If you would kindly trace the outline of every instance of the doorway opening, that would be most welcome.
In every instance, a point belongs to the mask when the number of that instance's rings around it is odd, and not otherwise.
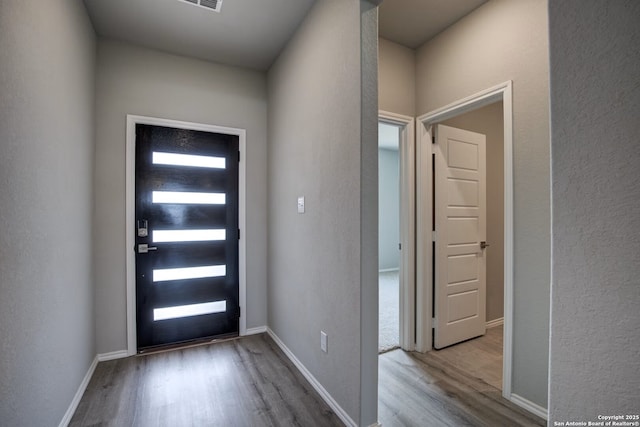
[[[399,339],[400,253],[400,188],[399,171],[400,165],[399,158],[400,126],[380,122],[378,128],[378,193],[379,243],[378,247],[379,259],[379,352],[382,353],[399,347]]]
[[[438,124],[461,127],[478,132],[489,134],[487,165],[487,235],[475,242],[487,271],[486,306],[482,306],[483,327],[487,328],[493,335],[502,335],[502,356],[496,367],[496,360],[486,362],[493,365],[494,374],[490,375],[490,382],[499,385],[505,398],[511,399],[511,355],[513,304],[512,298],[513,278],[513,191],[511,82],[509,81],[417,118],[419,129],[417,179],[417,247],[418,253],[417,288],[422,290],[421,297],[416,298],[417,325],[417,349],[422,352],[434,349],[437,345],[433,340],[438,331],[433,331],[447,321],[444,311],[452,309],[450,305],[438,307],[447,298],[438,298],[438,268],[443,269],[453,265],[450,258],[437,260],[438,252],[436,243],[440,237],[437,232],[431,232],[436,221],[438,207],[433,196],[434,182],[434,156],[437,152],[435,135]],[[463,319],[468,310],[478,301],[472,300],[458,312]],[[501,380],[495,375],[496,370],[501,371]],[[484,249],[481,240],[491,247]],[[455,323],[458,318],[448,319]],[[501,334],[499,330],[500,325],[504,328]],[[445,279],[444,286],[450,285]],[[445,350],[448,354],[454,351]]]
[[[379,265],[379,352],[384,352],[399,347],[407,351],[414,351],[415,343],[415,160],[415,145],[414,118],[381,111],[379,117]]]
[[[433,222],[436,227],[436,237],[433,242],[432,307],[434,322],[433,334],[434,356],[448,361],[474,377],[479,378],[502,391],[503,360],[504,280],[504,131],[502,100],[439,122],[433,126],[435,137],[433,158],[437,158],[432,169],[434,196]],[[475,163],[471,165],[459,164],[466,161]],[[475,139],[480,145],[472,145]]]

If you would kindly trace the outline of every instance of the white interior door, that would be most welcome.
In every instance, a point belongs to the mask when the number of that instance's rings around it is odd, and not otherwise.
[[[484,135],[438,124],[435,128],[435,238],[434,253],[435,257],[434,334],[434,347],[439,349],[484,334],[486,330],[485,308],[486,304],[486,263],[484,244],[486,240],[486,139]]]

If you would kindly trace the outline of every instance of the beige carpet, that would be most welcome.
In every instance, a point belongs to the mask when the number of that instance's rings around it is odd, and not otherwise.
[[[382,353],[399,347],[399,274],[397,270],[390,272],[383,272],[379,273],[379,352]]]

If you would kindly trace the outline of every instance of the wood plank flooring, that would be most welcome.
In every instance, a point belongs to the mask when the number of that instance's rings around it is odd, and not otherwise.
[[[503,326],[498,326],[488,329],[485,335],[476,339],[469,340],[431,353],[430,356],[444,362],[448,361],[459,369],[467,374],[480,379],[502,391],[502,373],[503,368],[502,364],[503,346]]]
[[[268,335],[262,334],[218,343],[99,363],[69,426],[174,426],[343,426],[339,419],[278,347]]]
[[[224,342],[99,363],[69,426],[242,426],[339,426],[343,424],[277,346],[269,336],[262,334]],[[494,328],[484,337],[442,350],[421,354],[395,350],[379,356],[379,419],[384,427],[445,426],[544,426],[544,421],[503,399],[499,387],[501,379],[501,328]]]
[[[544,420],[516,406],[501,396],[502,346],[502,327],[490,329],[487,335],[449,348],[424,354],[395,350],[379,356],[379,420],[384,427],[419,426],[515,426],[546,426]]]

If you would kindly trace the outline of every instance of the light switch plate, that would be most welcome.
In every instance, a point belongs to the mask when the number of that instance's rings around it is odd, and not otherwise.
[[[327,338],[328,340],[327,334],[323,331],[321,331],[321,350],[326,353],[328,352],[327,343]]]
[[[298,209],[298,213],[301,214],[305,213],[305,197],[303,196],[299,197],[298,198],[297,203]]]

